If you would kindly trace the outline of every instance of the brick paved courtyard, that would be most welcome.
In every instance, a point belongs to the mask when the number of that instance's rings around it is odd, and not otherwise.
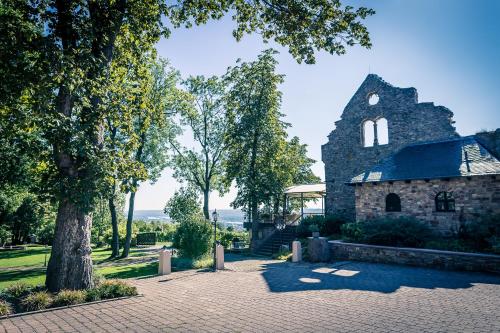
[[[343,262],[332,264],[295,264],[255,259],[230,262],[226,264],[227,270],[215,273],[190,271],[175,273],[168,276],[143,279],[133,281],[144,296],[47,312],[7,319],[0,322],[0,330],[11,332],[172,332],[204,331],[221,332],[280,332],[316,332],[320,331],[353,332],[500,332],[500,276],[475,273],[451,272],[409,267],[353,262]]]

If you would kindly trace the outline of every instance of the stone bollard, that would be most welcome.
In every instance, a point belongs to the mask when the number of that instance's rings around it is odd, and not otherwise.
[[[223,270],[224,268],[224,248],[222,245],[218,244],[216,247],[216,266],[217,270]]]
[[[158,275],[166,275],[171,273],[171,255],[172,255],[170,251],[165,249],[161,249],[159,255],[159,264]]]
[[[302,250],[300,241],[293,241],[292,244],[292,262],[298,262],[302,261]]]
[[[312,262],[328,262],[330,259],[330,250],[329,246],[328,241],[325,237],[308,237],[308,246],[307,251],[308,249],[309,260]]]

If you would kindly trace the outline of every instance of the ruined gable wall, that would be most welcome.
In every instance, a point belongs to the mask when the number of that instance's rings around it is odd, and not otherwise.
[[[452,112],[444,107],[436,106],[432,103],[419,103],[416,88],[396,88],[385,82],[377,76],[370,73],[344,109],[340,120],[335,123],[336,127],[328,137],[329,141],[322,148],[322,159],[325,165],[325,178],[327,190],[326,203],[326,209],[328,214],[339,214],[351,219],[355,218],[355,201],[354,188],[345,185],[352,177],[362,172],[392,153],[411,143],[455,137],[457,134],[452,124]],[[362,134],[364,120],[375,120],[382,117],[388,120],[389,144],[370,147],[363,147]],[[371,93],[375,93],[380,97],[377,105],[371,105],[367,102]]]

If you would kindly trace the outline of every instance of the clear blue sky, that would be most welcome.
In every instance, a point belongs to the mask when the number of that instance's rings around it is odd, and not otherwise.
[[[375,1],[348,1],[355,6],[370,6],[378,12],[366,21],[373,43],[372,49],[368,50],[358,47],[350,48],[345,56],[334,56],[324,53],[318,54],[316,65],[297,64],[285,48],[279,48],[279,72],[286,75],[285,82],[281,88],[283,95],[282,111],[292,126],[288,134],[296,135],[309,146],[309,155],[318,161],[314,166],[315,173],[323,178],[324,172],[320,149],[348,101],[368,73],[376,73],[393,85],[404,87],[415,87],[418,91],[420,102],[433,102],[437,105],[444,105],[454,112],[458,132],[463,135],[472,134],[480,130],[500,127],[500,25],[500,1],[496,0],[418,0],[379,0]],[[238,44],[231,35],[234,25],[229,16],[222,20],[188,30],[178,29],[173,31],[170,38],[159,41],[158,50],[161,56],[170,59],[172,65],[180,71],[183,77],[190,75],[222,75],[237,59],[252,60],[264,49],[273,45],[264,45],[257,36],[247,36]],[[172,177],[170,170],[165,170],[160,180],[154,185],[142,184],[136,198],[136,209],[161,209],[179,185]],[[233,191],[221,199],[215,192],[211,199],[211,208],[227,208],[234,197]]]

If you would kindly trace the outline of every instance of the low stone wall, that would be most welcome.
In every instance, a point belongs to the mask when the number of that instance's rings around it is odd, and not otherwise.
[[[329,241],[332,260],[351,260],[395,264],[400,264],[436,268],[455,270],[480,271],[491,272],[500,274],[500,256],[496,255],[456,252],[424,249],[408,248],[404,248],[348,243],[340,241]]]

